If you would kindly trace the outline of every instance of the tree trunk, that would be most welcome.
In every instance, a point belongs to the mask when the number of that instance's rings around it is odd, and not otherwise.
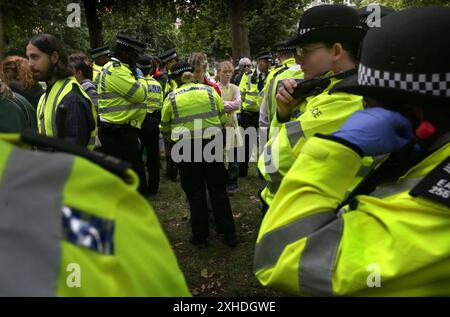
[[[249,36],[248,38],[249,32],[246,21],[245,1],[235,0],[227,0],[229,10],[229,14],[231,22],[232,38],[232,55],[234,61],[238,61],[240,57],[245,56],[250,58]]]
[[[90,42],[91,48],[95,48],[99,47],[103,45],[102,30],[102,24],[97,15],[96,0],[83,0],[85,15],[88,28],[89,32]]]
[[[0,61],[2,61],[4,57],[4,33],[3,24],[1,8],[0,6]]]

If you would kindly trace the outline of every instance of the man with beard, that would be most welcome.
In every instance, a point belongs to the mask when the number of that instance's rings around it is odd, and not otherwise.
[[[37,111],[38,129],[39,133],[48,136],[62,138],[74,143],[92,148],[94,144],[97,121],[97,114],[94,105],[77,81],[72,72],[72,69],[68,61],[68,56],[63,45],[55,36],[45,33],[39,33],[30,40],[26,48],[26,52],[34,80],[39,81],[45,81],[47,85],[46,93],[41,96],[38,104]]]

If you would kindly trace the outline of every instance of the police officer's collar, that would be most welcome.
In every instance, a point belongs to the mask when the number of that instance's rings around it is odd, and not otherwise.
[[[125,66],[131,69],[131,67],[129,66],[130,65],[123,62],[121,62],[118,58],[114,57],[113,58],[112,56],[111,61],[118,63],[120,63],[120,64]]]
[[[4,140],[16,144],[22,145],[36,146],[34,147],[49,149],[55,152],[61,152],[83,157],[84,158],[98,165],[112,173],[122,178],[126,182],[132,182],[132,177],[129,172],[131,168],[131,164],[100,152],[88,150],[87,148],[61,139],[41,135],[30,129],[26,129],[20,134],[14,134],[10,135],[0,134],[0,140]]]

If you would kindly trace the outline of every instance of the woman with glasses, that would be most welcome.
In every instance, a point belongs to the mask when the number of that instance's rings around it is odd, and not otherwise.
[[[258,167],[264,178],[268,183],[260,195],[265,204],[270,207],[283,178],[292,166],[305,140],[317,133],[331,133],[337,130],[353,112],[363,109],[362,97],[345,93],[335,93],[332,88],[343,79],[354,74],[357,65],[356,52],[365,33],[361,28],[358,14],[354,9],[344,5],[324,5],[314,7],[306,11],[300,21],[298,35],[286,44],[296,47],[297,60],[301,65],[306,81],[323,76],[328,76],[340,73],[340,78],[328,79],[328,83],[307,97],[295,99],[292,95],[299,82],[291,79],[283,79],[277,94],[277,111],[271,122],[271,137],[266,145],[258,163]],[[297,111],[297,117],[293,116],[293,111]],[[370,165],[370,159],[365,163]]]

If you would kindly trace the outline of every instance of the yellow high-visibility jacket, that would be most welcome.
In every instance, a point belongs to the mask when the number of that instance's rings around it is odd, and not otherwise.
[[[228,117],[224,111],[223,100],[213,88],[207,85],[190,83],[181,86],[171,92],[164,102],[161,119],[160,128],[161,132],[166,139],[170,139],[175,142],[179,141],[186,132],[191,136],[189,137],[198,138],[210,137],[217,134],[223,127]]]
[[[446,144],[410,169],[394,183],[381,184],[371,194],[355,196],[358,202],[356,209],[337,215],[335,210],[342,201],[347,190],[353,182],[362,164],[362,158],[351,149],[337,142],[317,137],[313,137],[306,142],[293,166],[285,177],[262,223],[257,240],[255,255],[255,274],[262,285],[292,294],[327,296],[337,295],[366,296],[450,296],[450,207],[436,199],[440,195],[448,195],[450,187],[450,143]],[[425,194],[413,195],[409,192],[415,187],[425,183],[424,178],[441,163],[440,176],[427,184]],[[426,196],[434,192],[434,199]]]
[[[128,65],[112,57],[112,60],[103,67],[101,76],[97,88],[99,98],[98,105],[98,111],[101,119],[114,124],[128,124],[136,128],[140,128],[147,113],[147,106],[146,102],[148,93],[148,87],[147,82],[143,77],[136,79]]]
[[[270,131],[270,138],[265,147],[258,161],[258,168],[268,184],[261,193],[261,198],[270,206],[274,196],[283,178],[289,170],[295,161],[305,141],[317,133],[328,134],[338,130],[343,123],[356,111],[363,109],[362,97],[340,92],[329,94],[330,89],[341,80],[333,78],[330,85],[319,95],[308,97],[299,107],[301,114],[298,118],[283,124],[280,124],[275,116],[272,121],[272,125]],[[372,163],[371,158],[367,158],[359,176],[363,176],[367,174]]]
[[[0,228],[0,250],[2,257],[0,264],[0,296],[191,296],[173,251],[150,204],[137,191],[139,177],[130,169],[124,169],[121,177],[99,166],[99,160],[94,164],[84,157],[63,153],[38,152],[27,149],[18,135],[0,134]]]

